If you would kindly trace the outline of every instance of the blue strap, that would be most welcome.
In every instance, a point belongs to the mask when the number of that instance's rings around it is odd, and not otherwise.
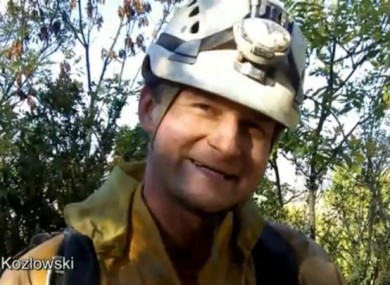
[[[63,257],[67,260],[73,259],[73,265],[71,269],[66,268],[63,272],[53,272],[47,285],[100,285],[100,267],[94,248],[92,241],[90,238],[70,229],[66,229],[64,239],[57,254],[59,257]]]
[[[256,244],[252,252],[252,256],[255,266],[257,285],[299,285],[298,272],[298,263],[295,255],[291,247],[285,239],[268,223],[267,223],[264,228],[259,240]]]

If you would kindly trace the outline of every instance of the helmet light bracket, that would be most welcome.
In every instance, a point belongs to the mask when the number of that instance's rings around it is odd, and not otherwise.
[[[250,13],[247,17],[233,25],[233,34],[239,53],[233,67],[239,72],[263,84],[268,84],[272,85],[275,83],[272,77],[274,69],[278,66],[283,65],[296,64],[289,60],[292,51],[291,49],[292,37],[291,33],[292,25],[288,19],[288,15],[282,8],[267,0],[250,0]]]
[[[237,59],[234,64],[234,68],[242,74],[243,74],[255,80],[264,85],[274,86],[275,82],[272,78],[272,75],[274,71],[274,68],[270,66],[259,66],[254,64],[250,62],[239,52]]]

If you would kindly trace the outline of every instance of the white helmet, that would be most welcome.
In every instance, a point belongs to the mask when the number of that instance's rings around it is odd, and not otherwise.
[[[299,121],[299,106],[302,100],[302,88],[304,76],[306,55],[306,45],[305,40],[298,26],[290,20],[282,4],[276,0],[269,1],[265,0],[194,0],[187,5],[177,8],[171,20],[156,42],[149,47],[142,71],[146,84],[152,84],[156,79],[163,79],[183,85],[190,86],[210,92],[258,111],[264,114],[290,129],[294,129]]]

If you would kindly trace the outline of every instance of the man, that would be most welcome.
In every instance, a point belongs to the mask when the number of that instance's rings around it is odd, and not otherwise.
[[[90,238],[98,258],[102,285],[137,284],[205,284],[220,285],[241,284],[250,285],[267,283],[258,275],[252,252],[264,230],[269,226],[262,218],[251,198],[265,171],[271,149],[283,130],[287,128],[292,129],[298,124],[305,62],[305,41],[297,25],[290,21],[280,2],[263,1],[195,0],[179,9],[155,44],[150,47],[143,66],[145,82],[139,101],[139,117],[141,125],[150,135],[150,147],[146,163],[135,163],[118,166],[104,185],[84,201],[68,205],[63,212],[68,227]],[[272,224],[272,228],[278,232],[289,245],[298,265],[297,281],[306,285],[344,284],[336,268],[324,251],[315,243],[300,233],[285,226]],[[47,270],[16,271],[8,270],[3,275],[0,285],[46,284]],[[26,253],[22,258],[48,259],[55,256],[64,236],[58,235]]]

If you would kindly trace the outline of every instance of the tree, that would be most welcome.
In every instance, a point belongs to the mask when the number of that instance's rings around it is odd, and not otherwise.
[[[308,232],[311,238],[316,239],[316,203],[323,183],[330,171],[347,159],[344,150],[349,141],[363,125],[367,121],[373,116],[383,116],[384,112],[382,105],[372,113],[360,116],[365,100],[383,100],[383,88],[378,87],[387,84],[388,80],[387,72],[388,68],[388,46],[389,34],[386,32],[389,28],[387,13],[389,4],[385,1],[377,1],[373,3],[369,1],[337,1],[330,4],[314,1],[289,1],[292,13],[301,24],[305,35],[308,40],[310,58],[308,71],[309,81],[321,78],[322,86],[306,90],[304,98],[304,108],[302,114],[302,122],[297,131],[288,133],[280,143],[282,150],[279,155],[283,155],[292,162],[306,179],[308,211]],[[345,118],[354,116],[358,118],[351,127],[346,125]]]
[[[65,50],[71,46],[70,34],[64,29],[59,11],[62,2],[48,1],[44,3],[36,1],[17,1],[9,0],[7,3],[6,13],[0,15],[0,52],[1,56],[0,65],[0,88],[2,96],[1,100],[2,104],[13,96],[17,96],[19,100],[24,100],[33,95],[32,87],[39,83],[39,77],[50,72],[46,67],[49,63],[50,56],[54,54],[62,48]]]
[[[0,52],[10,55],[6,57],[0,57],[0,67],[4,66],[0,78],[0,82],[4,92],[0,104],[2,112],[0,118],[1,135],[0,140],[0,218],[1,239],[0,251],[3,256],[12,255],[23,247],[36,231],[49,231],[60,229],[63,225],[61,210],[66,203],[83,199],[98,187],[110,167],[107,159],[112,155],[118,128],[117,121],[128,97],[137,94],[139,86],[135,78],[128,79],[124,77],[125,62],[137,53],[143,53],[145,49],[142,30],[147,23],[147,16],[152,6],[146,2],[136,1],[125,1],[118,11],[118,27],[111,45],[102,51],[102,68],[96,79],[90,56],[93,48],[92,34],[98,32],[104,23],[99,9],[104,9],[104,1],[50,1],[36,1],[19,1],[9,1],[7,13],[3,14],[0,30],[4,37],[0,38]],[[165,12],[160,26],[164,23],[175,2],[161,4]],[[59,63],[59,73],[54,72],[53,55],[64,55],[64,60]],[[72,51],[78,46],[84,51],[82,58]],[[120,64],[119,72],[109,72],[109,67]],[[27,101],[29,109],[14,103],[21,100]],[[19,40],[18,49],[10,48],[10,44]],[[29,61],[28,76],[24,72]],[[32,14],[23,20],[19,16]],[[80,67],[83,73],[77,74]],[[56,25],[56,21],[60,21],[60,26]],[[123,38],[121,46],[118,41]]]
[[[336,260],[344,273],[348,278],[348,284],[370,284],[381,285],[388,284],[390,280],[389,270],[390,266],[390,260],[388,256],[390,240],[389,228],[390,224],[390,203],[389,196],[390,192],[389,149],[386,142],[386,158],[380,156],[383,152],[376,148],[384,143],[379,143],[374,148],[378,150],[374,153],[376,164],[372,169],[368,166],[370,159],[373,159],[372,142],[361,144],[367,158],[367,165],[362,165],[359,156],[355,157],[351,165],[347,165],[339,168],[334,178],[334,185],[325,195],[329,212],[317,221],[320,225],[319,238]],[[328,227],[330,222],[333,227]]]

